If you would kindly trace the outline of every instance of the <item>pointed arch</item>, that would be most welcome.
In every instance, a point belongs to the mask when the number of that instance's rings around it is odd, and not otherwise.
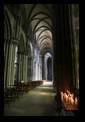
[[[12,35],[12,30],[10,18],[6,10],[4,10],[4,25],[5,23],[4,28],[5,29],[7,30],[4,30],[4,33],[7,35],[3,35],[7,38],[7,40],[11,41]]]

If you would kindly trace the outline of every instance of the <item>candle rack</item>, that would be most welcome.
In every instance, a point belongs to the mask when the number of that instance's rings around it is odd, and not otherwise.
[[[78,103],[79,99],[75,96],[74,96],[73,92],[72,95],[67,89],[66,93],[63,93],[61,90],[61,97],[62,105],[65,110],[78,110]]]

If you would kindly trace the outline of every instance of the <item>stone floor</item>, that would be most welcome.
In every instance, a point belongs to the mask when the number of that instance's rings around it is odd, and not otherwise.
[[[19,98],[21,99],[15,101],[15,102],[10,104],[9,107],[7,106],[4,107],[4,116],[57,116],[57,114],[54,107],[54,96],[55,94],[53,90],[52,83],[53,82],[43,82],[45,83],[35,88],[31,91],[26,94],[22,95],[24,96]]]
[[[59,115],[59,112],[56,111],[56,104],[54,100],[55,93],[52,86],[52,82],[44,82],[43,84],[35,88],[29,92],[25,94],[18,99],[14,102],[9,105],[9,108],[6,104],[4,107],[4,116],[70,116],[74,116],[73,112],[71,111],[67,111],[67,112],[62,109]]]

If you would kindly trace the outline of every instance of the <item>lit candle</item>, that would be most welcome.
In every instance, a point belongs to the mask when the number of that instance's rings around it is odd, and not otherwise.
[[[67,90],[66,93],[67,91],[67,95],[71,94],[69,93],[71,92]]]
[[[74,96],[74,94],[71,94],[72,99]]]
[[[74,105],[74,100],[71,95],[71,104]]]
[[[63,92],[61,92],[61,99],[63,102]]]
[[[75,98],[75,103],[76,107],[78,104],[78,100],[79,99]]]
[[[64,100],[66,104],[66,93],[64,93]]]
[[[71,94],[69,94],[68,97],[68,103],[71,104]]]
[[[68,95],[66,93],[66,104],[68,101]]]

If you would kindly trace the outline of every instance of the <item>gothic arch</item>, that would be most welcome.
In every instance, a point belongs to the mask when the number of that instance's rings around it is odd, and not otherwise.
[[[47,78],[48,80],[52,80],[52,57],[49,56],[47,59],[47,73],[48,71]]]
[[[10,18],[7,11],[4,10],[4,38],[8,40],[9,41],[11,41],[12,35],[12,27],[11,23]]]

